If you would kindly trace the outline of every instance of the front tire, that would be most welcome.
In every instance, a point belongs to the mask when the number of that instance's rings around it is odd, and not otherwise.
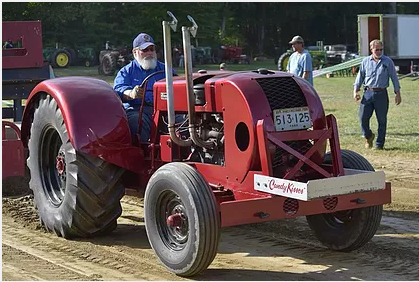
[[[158,169],[151,178],[146,189],[144,206],[146,230],[150,243],[156,254],[165,267],[177,275],[187,277],[195,275],[206,269],[216,256],[220,232],[220,218],[216,203],[215,197],[209,186],[201,174],[189,165],[182,163],[169,163]]]
[[[34,201],[42,223],[48,231],[54,232],[58,235],[66,238],[77,237],[88,237],[105,234],[115,229],[117,225],[117,219],[121,214],[122,210],[120,200],[124,194],[124,189],[121,183],[120,179],[124,170],[100,159],[75,150],[70,141],[62,113],[55,100],[49,95],[44,94],[41,98],[34,113],[29,142],[29,151],[28,166],[30,170],[31,178],[29,185],[34,194]]]
[[[377,205],[368,207],[331,213],[311,215],[306,217],[310,228],[312,229],[315,235],[323,245],[333,250],[348,252],[358,249],[367,243],[375,234],[380,224],[383,209],[383,205]],[[346,168],[370,171],[374,171],[373,166],[362,156],[355,152],[348,150],[341,150],[343,165]],[[325,160],[325,164],[331,164],[331,153],[326,153]]]

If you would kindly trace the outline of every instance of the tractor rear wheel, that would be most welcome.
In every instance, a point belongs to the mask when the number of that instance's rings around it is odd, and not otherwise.
[[[71,63],[71,56],[69,52],[63,49],[58,49],[54,51],[51,56],[51,63],[53,67],[60,68],[64,68],[68,67]]]
[[[41,222],[48,231],[54,232],[58,235],[66,238],[77,237],[88,237],[105,234],[115,229],[117,225],[117,219],[121,214],[122,210],[120,200],[124,194],[124,189],[120,180],[124,170],[99,158],[91,156],[75,150],[70,141],[62,113],[55,100],[49,95],[43,95],[40,100],[34,113],[29,142],[29,157],[27,162],[30,170],[31,179],[29,185],[34,194],[34,203],[37,208]]]
[[[217,251],[220,233],[220,219],[214,194],[202,175],[195,169],[185,163],[168,163],[157,170],[151,178],[146,188],[144,205],[146,229],[149,241],[156,254],[165,267],[177,275],[187,277],[195,275],[206,269],[211,263],[216,255]]]
[[[289,59],[292,53],[286,52],[279,57],[278,62],[278,70],[283,71],[287,71],[287,67]]]
[[[108,53],[103,56],[102,61],[99,67],[101,70],[98,72],[100,73],[107,76],[113,76],[117,68],[117,58],[110,53]]]
[[[323,245],[333,250],[348,252],[359,248],[366,244],[375,234],[380,224],[383,209],[383,205],[377,205],[363,208],[341,211],[333,213],[311,215],[306,217],[310,228],[314,231],[315,235]],[[348,150],[342,150],[342,156],[343,166],[346,168],[369,171],[374,171],[373,166],[362,156],[355,152]],[[328,152],[325,157],[325,164],[331,164],[331,156]]]

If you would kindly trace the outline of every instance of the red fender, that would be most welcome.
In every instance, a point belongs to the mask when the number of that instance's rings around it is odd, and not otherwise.
[[[86,77],[64,77],[46,80],[38,84],[32,91],[27,101],[23,116],[21,129],[22,133],[22,141],[25,147],[27,147],[30,133],[31,121],[36,105],[41,93],[46,93],[52,96],[56,101],[63,115],[68,132],[70,141],[73,146],[77,151],[81,151],[91,155],[97,156],[109,162],[135,172],[140,172],[140,165],[143,158],[143,153],[142,149],[132,146],[132,142],[127,119],[121,100],[109,84],[102,80]]]

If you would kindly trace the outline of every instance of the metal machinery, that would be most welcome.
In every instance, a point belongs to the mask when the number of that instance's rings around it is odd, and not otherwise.
[[[2,28],[3,32],[2,37],[3,46],[2,53],[2,100],[13,100],[13,108],[3,108],[3,118],[12,118],[16,121],[21,121],[23,109],[22,104],[22,99],[26,99],[34,87],[40,82],[54,76],[53,72],[48,62],[43,61],[42,44],[42,27],[40,21],[20,21],[16,22],[2,22]]]
[[[2,118],[21,122],[24,106],[22,106],[23,100],[27,98],[34,87],[39,83],[54,76],[53,72],[48,62],[43,62],[42,47],[42,30],[40,21],[32,21],[26,22],[23,21],[19,22],[2,22],[2,46],[2,99],[4,103],[2,109]],[[2,160],[3,164],[2,175],[3,178],[24,175],[25,171],[24,150],[18,125],[6,120],[2,120]]]
[[[169,11],[172,21],[163,21],[166,79],[154,83],[154,113],[150,141],[133,147],[126,116],[120,100],[109,84],[100,80],[81,77],[67,77],[48,80],[39,84],[30,95],[22,123],[22,142],[29,152],[27,163],[31,173],[30,187],[33,191],[40,218],[46,229],[66,238],[78,236],[85,237],[108,233],[117,227],[117,219],[121,214],[121,200],[125,188],[145,189],[144,218],[149,241],[160,261],[171,271],[181,276],[193,276],[205,270],[216,256],[221,227],[305,216],[318,239],[331,250],[350,251],[361,247],[373,237],[380,223],[383,204],[391,201],[391,184],[385,183],[384,172],[376,172],[366,159],[354,152],[340,149],[336,120],[332,115],[325,116],[321,101],[315,90],[304,80],[287,73],[263,69],[243,72],[216,71],[192,73],[190,34],[195,35],[198,27],[191,17],[192,27],[182,26],[186,76],[172,78],[172,68],[170,29],[176,30],[177,20]],[[175,123],[175,115],[183,114],[188,117],[182,124]],[[327,142],[332,150],[325,153]]]

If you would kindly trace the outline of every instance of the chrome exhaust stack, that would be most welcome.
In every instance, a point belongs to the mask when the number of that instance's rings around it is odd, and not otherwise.
[[[183,48],[184,46],[185,73],[187,96],[188,109],[189,123],[189,129],[190,137],[195,145],[200,147],[211,148],[215,145],[214,142],[204,140],[200,139],[197,133],[195,122],[195,97],[193,89],[193,71],[191,50],[190,35],[191,33],[194,38],[197,32],[198,27],[196,23],[192,17],[188,15],[187,19],[193,23],[192,27],[188,27],[182,26]]]
[[[183,140],[176,135],[175,121],[174,100],[173,80],[172,65],[172,56],[171,39],[170,28],[176,31],[177,24],[178,22],[174,15],[169,11],[166,13],[172,18],[172,22],[164,21],[162,22],[163,28],[164,49],[165,65],[165,74],[167,98],[168,120],[169,125],[168,126],[170,136],[174,143],[180,146],[189,146],[192,144],[192,140],[189,137],[187,140]]]

